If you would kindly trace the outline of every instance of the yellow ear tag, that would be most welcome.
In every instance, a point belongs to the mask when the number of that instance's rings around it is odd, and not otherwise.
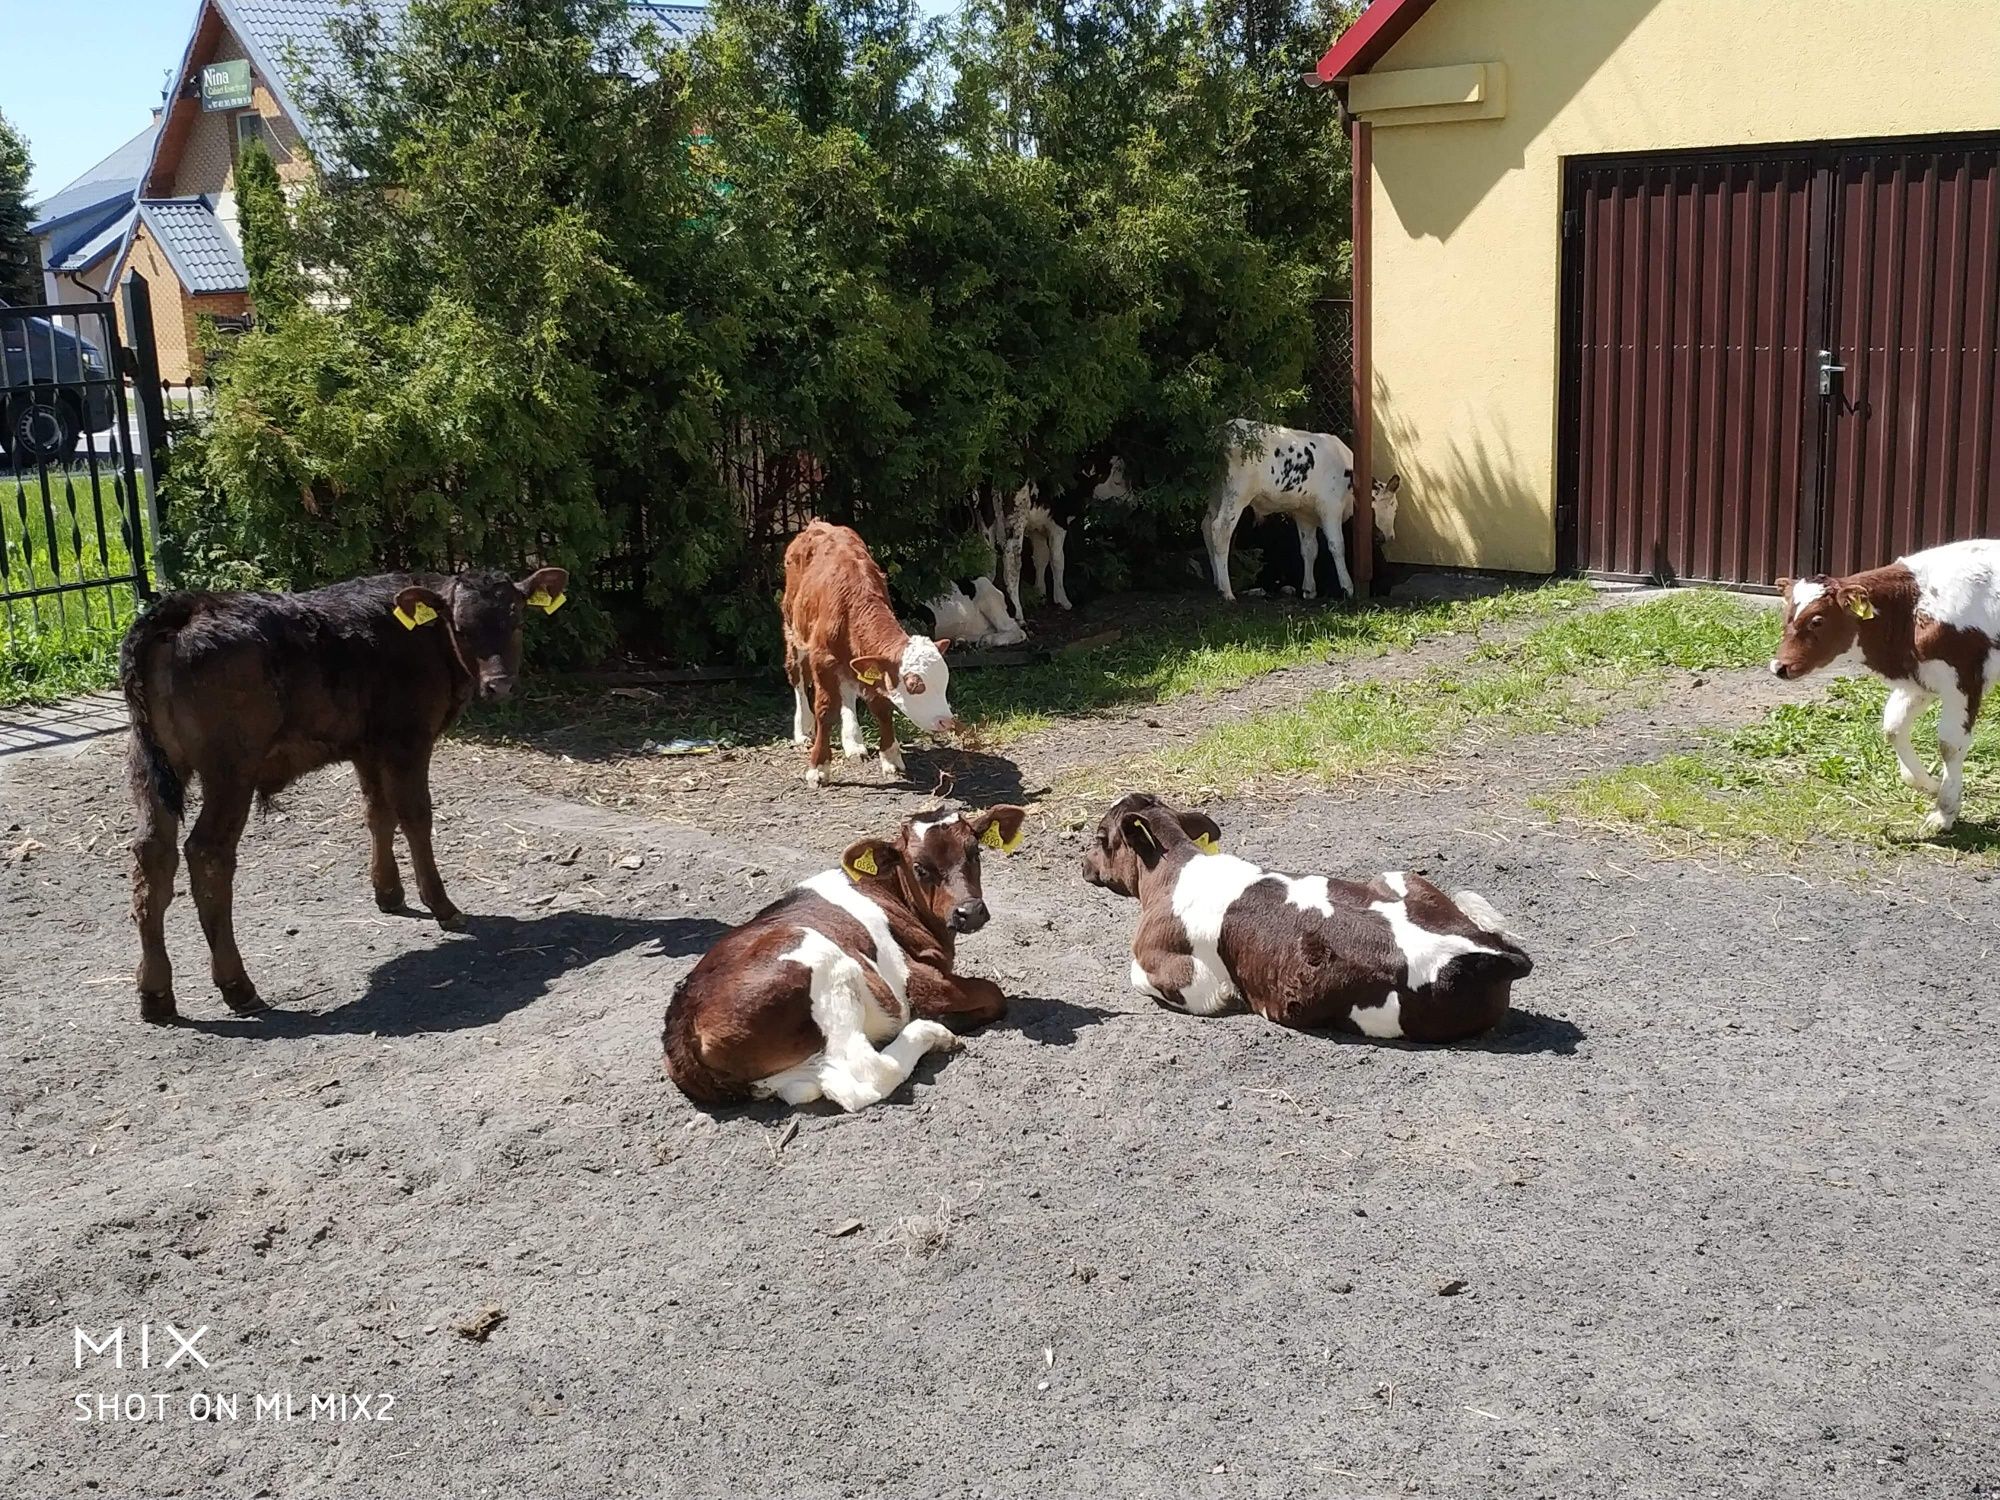
[[[857,673],[857,681],[867,685],[872,685],[880,681],[882,675],[879,671],[869,670]]]
[[[551,615],[566,602],[566,593],[559,593],[551,597],[544,589],[537,589],[527,600],[528,606],[539,609]]]
[[[420,600],[415,606],[414,613],[407,612],[399,605],[393,609],[394,617],[410,631],[437,619],[436,611]]]
[[[1858,594],[1850,597],[1847,608],[1857,619],[1866,620],[1874,618],[1876,612],[1871,600],[1865,595]]]
[[[851,878],[859,878],[863,876],[875,876],[878,872],[878,866],[872,849],[865,849],[845,866]]]
[[[1204,834],[1194,839],[1195,846],[1203,853],[1212,855],[1219,853],[1219,843],[1213,835]]]
[[[1024,835],[1018,829],[1011,840],[1004,837],[1001,831],[999,822],[990,823],[980,838],[980,844],[1010,854],[1020,846]]]

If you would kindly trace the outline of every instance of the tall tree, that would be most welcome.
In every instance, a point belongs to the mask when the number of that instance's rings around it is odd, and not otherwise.
[[[243,251],[252,305],[260,321],[273,324],[283,320],[303,299],[304,285],[288,208],[274,160],[262,140],[253,140],[240,151],[236,172],[236,192]]]
[[[16,127],[0,113],[0,299],[18,305],[35,305],[45,300],[39,246],[27,230],[32,220],[26,197],[32,162],[27,141]]]

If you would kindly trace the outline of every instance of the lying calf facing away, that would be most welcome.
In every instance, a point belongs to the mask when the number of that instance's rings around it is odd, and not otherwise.
[[[1334,1029],[1382,1038],[1451,1043],[1486,1032],[1506,1015],[1513,981],[1530,974],[1533,964],[1483,897],[1468,891],[1453,898],[1421,877],[1393,871],[1366,883],[1278,874],[1217,850],[1219,827],[1202,812],[1179,810],[1143,792],[1122,798],[1104,817],[1082,864],[1086,880],[1141,901],[1131,974],[1133,986],[1168,1007],[1200,1015],[1217,1015],[1244,1005],[1267,1019],[1295,1029]]]
[[[953,1016],[973,1025],[999,1019],[1006,999],[992,981],[953,974],[956,937],[987,924],[979,867],[982,846],[1010,852],[1018,845],[1025,811],[1000,805],[980,812],[933,812],[908,820],[893,840],[863,839],[848,848],[841,867],[812,877],[716,942],[678,987],[667,1009],[663,1036],[666,1071],[683,1093],[697,1103],[715,1105],[775,1096],[797,1106],[824,1096],[850,1112],[880,1101],[899,1087],[927,1051],[957,1049],[959,1040],[939,1019]]]

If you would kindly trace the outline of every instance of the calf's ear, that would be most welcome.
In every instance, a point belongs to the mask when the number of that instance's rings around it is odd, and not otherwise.
[[[1219,853],[1220,827],[1212,818],[1200,811],[1188,811],[1178,814],[1178,821],[1191,840],[1205,853]]]
[[[948,651],[953,643],[951,638],[936,638],[933,643],[941,655]]]
[[[515,584],[524,596],[529,607],[551,614],[565,603],[568,574],[566,570],[558,567],[544,567]]]
[[[1391,476],[1387,483],[1386,489],[1388,494],[1395,494],[1399,493],[1402,480],[1399,472]]]
[[[886,676],[894,675],[900,664],[882,655],[854,657],[850,663],[851,673],[858,682],[868,685],[879,684]]]
[[[1020,846],[1026,809],[1013,805],[1000,805],[985,810],[968,818],[968,823],[981,845],[1009,855]]]
[[[842,856],[842,868],[852,880],[886,876],[901,857],[895,845],[880,839],[863,839],[852,844]]]
[[[1155,827],[1152,810],[1129,813],[1120,822],[1120,830],[1126,843],[1149,869],[1162,858],[1166,849],[1160,831]]]
[[[392,611],[396,619],[407,629],[412,630],[441,618],[449,619],[449,606],[442,595],[427,587],[414,585],[405,588],[398,593]]]

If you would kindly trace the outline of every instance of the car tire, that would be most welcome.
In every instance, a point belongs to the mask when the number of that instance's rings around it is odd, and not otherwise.
[[[72,397],[66,394],[48,395],[17,395],[7,405],[5,444],[18,466],[56,466],[69,462],[81,439],[81,414]]]

